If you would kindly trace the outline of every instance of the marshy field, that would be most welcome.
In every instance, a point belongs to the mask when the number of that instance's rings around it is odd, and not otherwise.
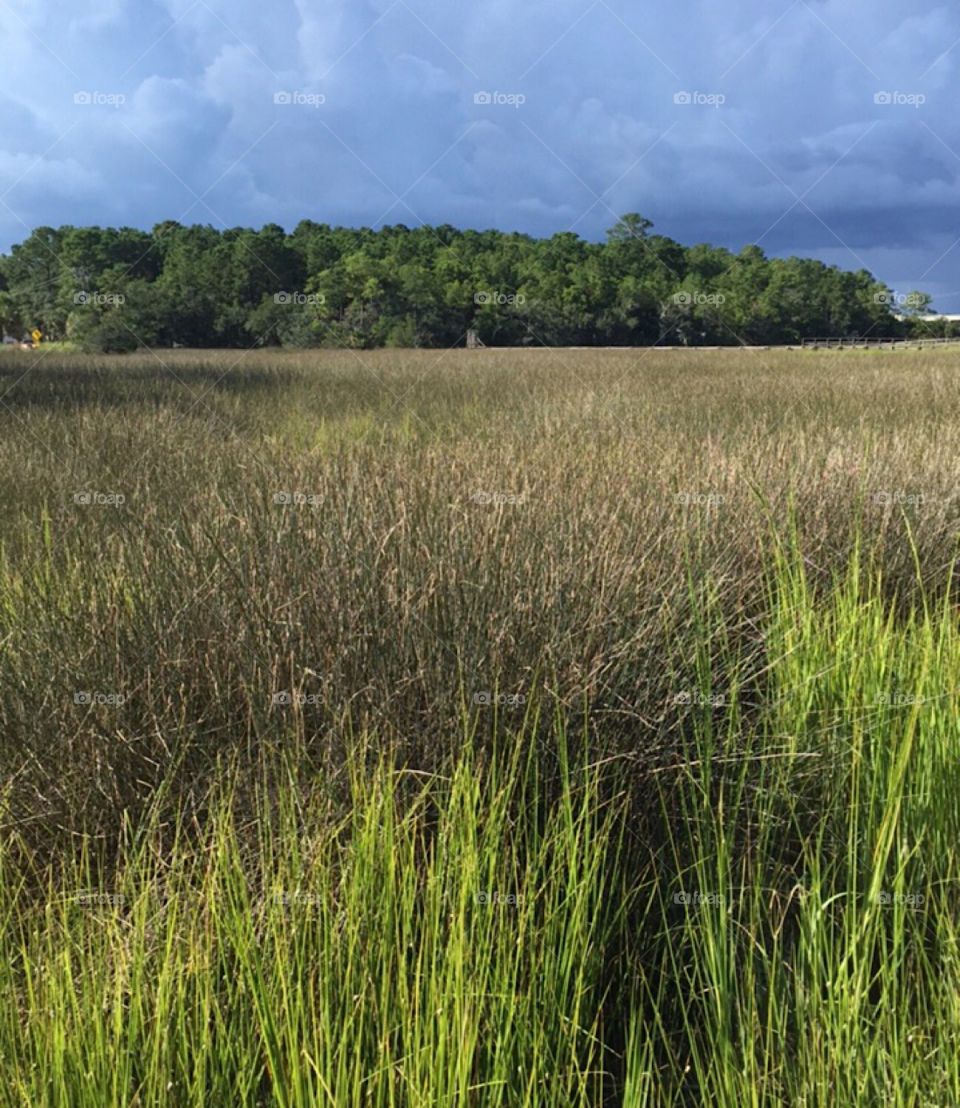
[[[960,534],[960,353],[823,351],[537,350],[163,352],[107,357],[17,351],[0,355],[0,1104],[21,1106],[389,1106],[960,1105],[960,610],[955,570]]]

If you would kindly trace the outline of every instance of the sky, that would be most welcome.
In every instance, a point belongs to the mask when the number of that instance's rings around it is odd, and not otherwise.
[[[623,0],[483,0],[93,0],[0,0],[0,251],[41,225],[150,226],[167,219],[225,227],[278,223],[290,230],[302,219],[352,226],[446,224],[548,235],[569,230],[598,241],[621,213],[637,211],[681,243],[709,242],[735,249],[756,242],[770,255],[799,254],[851,269],[867,268],[897,291],[930,290],[940,311],[960,313],[960,114],[955,105],[960,64],[960,4],[934,4],[915,14],[895,0],[747,0],[734,5],[692,0],[680,5],[641,5]]]

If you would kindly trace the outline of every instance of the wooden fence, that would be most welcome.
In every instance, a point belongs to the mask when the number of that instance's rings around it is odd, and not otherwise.
[[[921,338],[901,339],[835,338],[814,338],[802,340],[802,348],[807,349],[845,349],[916,348],[960,343],[960,338]]]

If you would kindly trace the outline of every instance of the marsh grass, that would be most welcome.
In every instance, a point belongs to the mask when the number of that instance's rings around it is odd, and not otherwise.
[[[950,354],[843,355],[746,352],[526,352],[233,355],[183,352],[107,360],[0,357],[0,660],[3,790],[0,796],[1,1086],[9,1104],[545,1105],[960,1104],[957,846],[960,825],[959,648],[955,588],[958,397]]]

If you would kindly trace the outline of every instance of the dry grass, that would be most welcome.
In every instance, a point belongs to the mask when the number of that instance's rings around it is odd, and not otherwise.
[[[763,661],[755,626],[766,605],[761,568],[772,528],[783,527],[791,501],[804,555],[819,582],[843,571],[858,532],[892,595],[915,588],[917,559],[928,587],[942,586],[956,549],[960,398],[951,354],[839,354],[524,351],[322,355],[171,353],[111,360],[45,358],[21,379],[23,355],[0,362],[3,548],[0,713],[17,817],[76,828],[111,821],[143,801],[179,758],[189,781],[224,752],[272,744],[293,730],[317,749],[335,746],[347,722],[402,741],[416,765],[432,766],[476,694],[547,695],[567,712],[590,711],[597,744],[656,751],[668,747],[685,714],[671,703],[692,681],[687,639],[695,631],[700,583],[711,580],[730,636]],[[121,707],[74,704],[78,691],[127,698]],[[285,691],[310,698],[299,710],[274,707],[272,696]],[[75,503],[84,492],[124,496],[123,506]],[[304,503],[274,504],[286,492]]]
[[[632,809],[630,849],[612,853],[601,880],[621,886],[656,862],[679,883],[691,865],[706,889],[736,880],[792,904],[791,884],[810,878],[819,894],[892,879],[864,844],[891,844],[883,804],[906,787],[886,760],[843,761],[869,735],[904,751],[926,736],[920,783],[941,780],[953,738],[940,713],[954,695],[955,653],[949,583],[957,548],[960,396],[951,352],[486,351],[309,354],[179,352],[109,359],[0,356],[0,723],[7,867],[35,889],[83,857],[94,876],[131,866],[129,848],[148,819],[161,857],[174,837],[205,842],[225,766],[231,766],[240,866],[264,878],[252,827],[291,790],[304,805],[317,789],[333,814],[356,805],[343,768],[358,756],[445,778],[471,749],[484,765],[507,741],[531,748],[537,788],[524,776],[516,819],[551,820],[565,801],[565,757],[618,768],[596,795],[623,797]],[[800,979],[771,968],[764,987],[775,1011],[741,994],[743,962],[721,913],[706,931],[650,912],[673,887],[657,876],[629,917],[638,942],[612,931],[593,1004],[622,959],[636,959],[637,995],[611,992],[606,1089],[631,1104],[668,1102],[714,1088],[717,1103],[806,1095],[810,1104],[857,1083],[830,1071],[821,1043],[799,1046],[795,1073],[776,1073],[777,1036],[799,1033]],[[846,947],[821,934],[810,949],[824,959],[806,985],[861,970],[890,937],[874,916]],[[684,956],[694,958],[690,988],[731,988],[750,1034],[700,1003],[679,1004],[652,981],[681,981]],[[937,711],[902,731],[903,715],[879,713],[877,697],[904,668],[903,687],[923,688]],[[790,957],[759,893],[742,921],[777,966]],[[912,885],[893,886],[928,890],[957,876],[950,856],[924,855]],[[425,834],[449,816],[442,800],[424,799],[404,776],[395,803],[423,807]],[[476,1078],[461,1071],[441,1082],[423,1074],[419,1104]],[[594,1103],[591,1050],[564,1087]],[[869,1009],[870,980],[851,983],[851,1025]],[[931,953],[916,974],[925,989],[944,968]],[[861,788],[877,799],[873,821],[859,822]],[[312,1103],[310,1081],[276,1103]],[[691,798],[733,795],[719,814]],[[910,810],[910,834],[922,836],[924,806]],[[929,918],[955,938],[947,909]],[[904,1060],[877,1054],[877,1076]],[[877,659],[861,673],[853,645]],[[791,928],[826,927],[802,912]],[[763,757],[796,758],[776,774]],[[955,813],[941,816],[938,835],[952,834]],[[512,1103],[540,1103],[535,1085]]]

